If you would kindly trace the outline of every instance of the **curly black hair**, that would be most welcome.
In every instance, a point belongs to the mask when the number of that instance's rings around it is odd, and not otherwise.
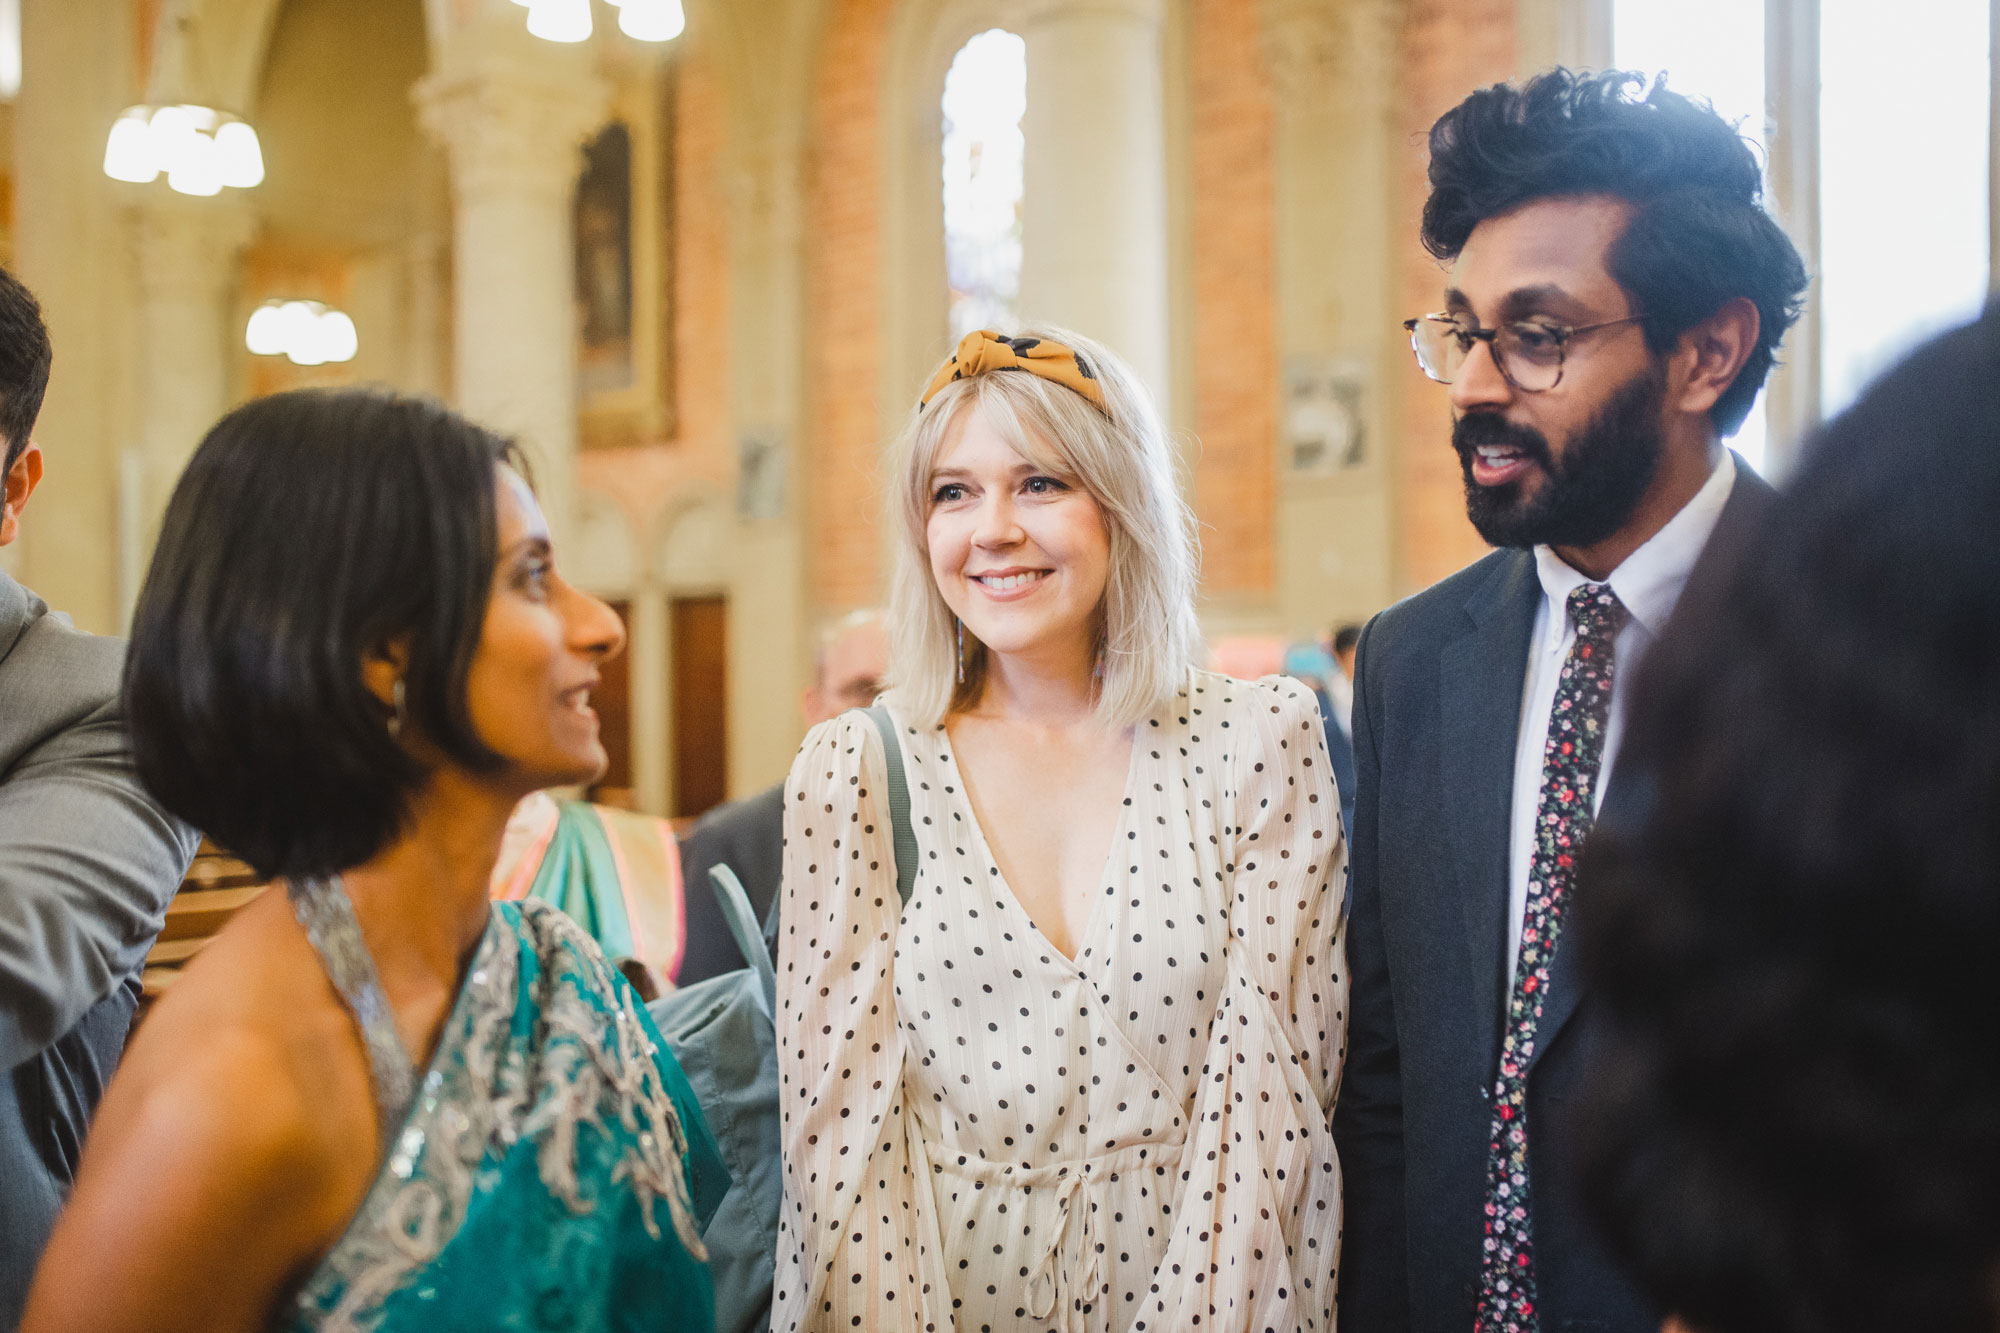
[[[1497,85],[1475,92],[1439,119],[1430,130],[1429,196],[1423,209],[1422,236],[1427,250],[1444,261],[1455,259],[1478,223],[1542,198],[1603,193],[1630,202],[1634,215],[1606,258],[1608,271],[1641,313],[1648,346],[1657,356],[1733,298],[1748,298],[1762,320],[1757,344],[1738,377],[1709,413],[1719,432],[1732,434],[1746,417],[1775,359],[1775,350],[1800,313],[1809,276],[1795,247],[1761,205],[1761,173],[1749,142],[1709,107],[1627,71],[1585,75],[1557,68],[1519,85]]]
[[[1858,1333],[1892,1328],[1991,1333],[2000,1323],[2000,734],[2000,310],[1943,338],[1889,375],[1815,443],[1796,480],[1698,598],[1692,587],[1673,627],[1639,669],[1621,767],[1645,776],[1638,817],[1601,824],[1582,861],[1575,922],[1591,984],[1610,1017],[1604,1079],[1582,1116],[1587,1196],[1604,1229],[1659,1302],[1705,1333]]]

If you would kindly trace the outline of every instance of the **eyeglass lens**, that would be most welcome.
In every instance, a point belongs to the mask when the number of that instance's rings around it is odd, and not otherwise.
[[[1512,322],[1499,326],[1491,340],[1492,351],[1506,377],[1520,389],[1532,392],[1552,388],[1560,377],[1563,361],[1562,341],[1557,332],[1531,322]],[[1453,383],[1478,340],[1453,320],[1425,318],[1418,320],[1411,340],[1422,369],[1433,379],[1443,383]]]

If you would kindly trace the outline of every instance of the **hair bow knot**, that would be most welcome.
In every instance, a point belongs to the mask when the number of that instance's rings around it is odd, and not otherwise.
[[[1105,408],[1101,386],[1089,364],[1069,347],[1051,340],[1026,337],[1006,339],[990,329],[968,333],[960,342],[952,357],[936,372],[919,402],[920,411],[949,383],[999,371],[1022,371],[1065,386],[1086,398],[1101,411]]]

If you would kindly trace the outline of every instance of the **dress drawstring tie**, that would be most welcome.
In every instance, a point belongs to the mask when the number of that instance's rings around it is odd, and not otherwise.
[[[1065,1177],[1056,1188],[1058,1217],[1046,1251],[1031,1272],[1027,1291],[1029,1315],[1041,1321],[1054,1316],[1059,1333],[1079,1333],[1084,1327],[1081,1308],[1086,1299],[1094,1299],[1099,1281],[1099,1256],[1094,1240],[1094,1209],[1084,1190],[1086,1179],[1081,1173]],[[1073,1291],[1071,1274],[1079,1261],[1074,1247],[1082,1246],[1083,1267],[1079,1286]]]

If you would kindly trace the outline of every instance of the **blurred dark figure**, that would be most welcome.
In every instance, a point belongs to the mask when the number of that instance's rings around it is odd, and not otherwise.
[[[1351,683],[1354,675],[1359,645],[1363,629],[1361,625],[1349,623],[1340,626],[1332,633],[1331,650],[1336,662]]]
[[[1585,1120],[1588,1201],[1652,1297],[1697,1333],[1993,1332],[2000,1319],[2000,745],[2000,317],[1986,317],[1925,347],[1828,429],[1797,477],[1728,566],[1641,670],[1627,750],[1647,797],[1601,825],[1586,857],[1577,920],[1593,985],[1609,1016],[1603,1074]]]

